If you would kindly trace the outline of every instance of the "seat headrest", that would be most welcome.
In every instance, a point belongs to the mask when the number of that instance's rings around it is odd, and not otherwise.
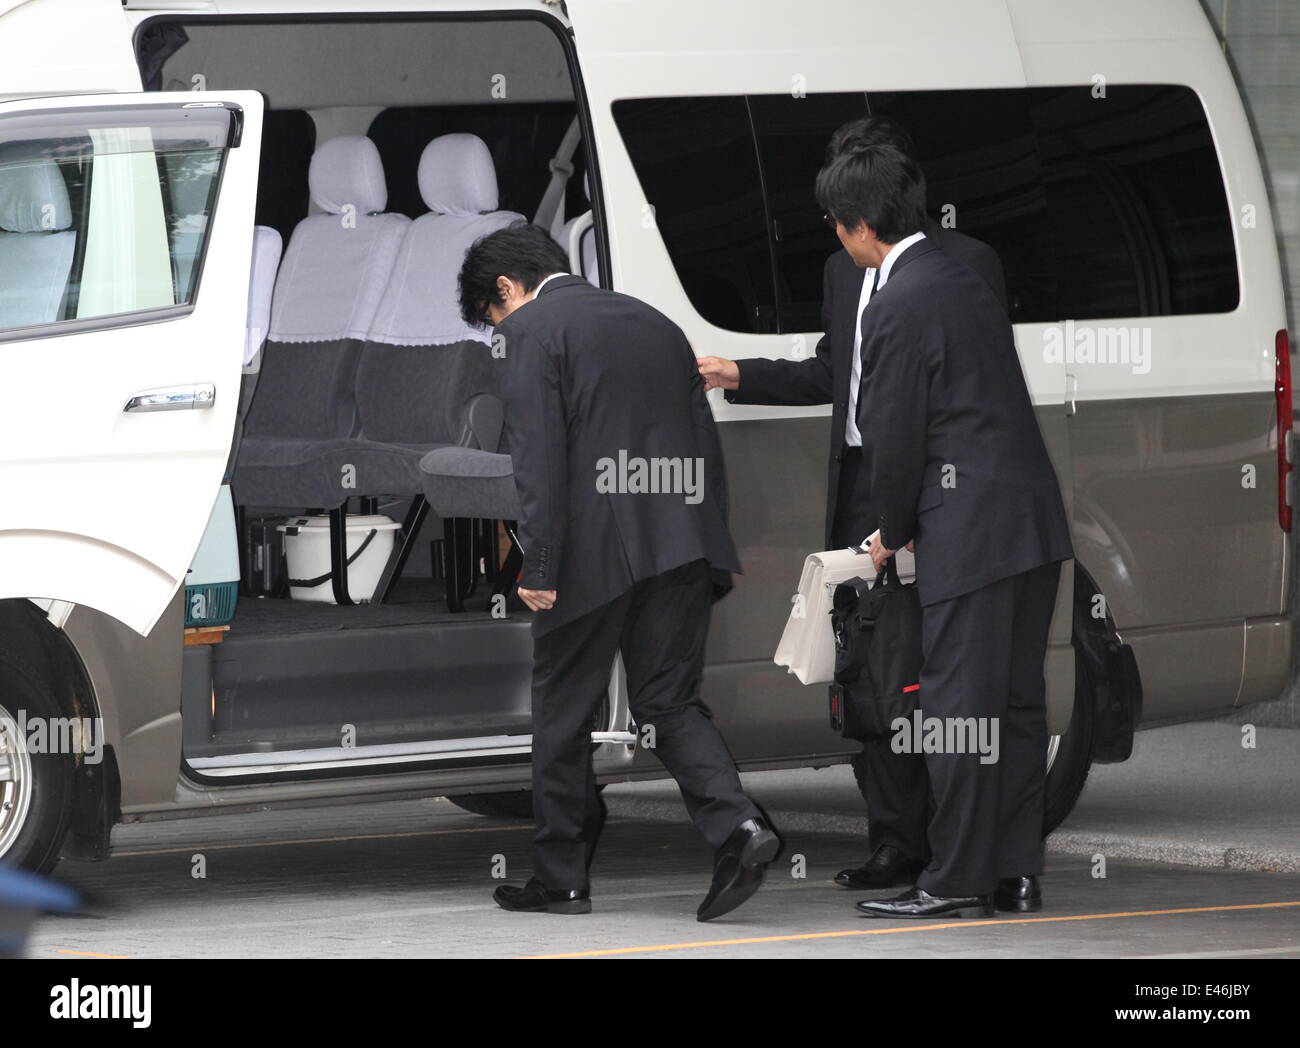
[[[418,183],[424,203],[434,212],[453,215],[468,215],[494,211],[498,208],[498,186],[493,159],[487,146],[478,136],[467,133],[454,133],[437,137],[424,148],[418,168]]]
[[[72,215],[66,184],[56,162],[48,158],[31,158],[17,161],[4,167],[0,180],[0,230],[16,233],[50,232],[67,230],[72,225]],[[0,164],[4,164],[4,156],[0,153]]]
[[[310,196],[318,208],[332,214],[340,214],[346,205],[352,205],[359,214],[371,214],[383,212],[387,202],[386,180],[379,152],[372,140],[362,135],[346,135],[329,139],[317,148],[311,159],[308,177]]]

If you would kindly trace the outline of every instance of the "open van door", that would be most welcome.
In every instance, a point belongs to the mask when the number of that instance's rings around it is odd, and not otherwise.
[[[50,598],[94,607],[146,635],[182,584],[218,491],[235,423],[244,342],[263,105],[256,91],[223,91],[45,97],[0,103],[0,597]]]

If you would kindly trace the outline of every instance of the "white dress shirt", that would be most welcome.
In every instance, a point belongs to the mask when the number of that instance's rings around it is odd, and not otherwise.
[[[860,432],[856,421],[858,394],[861,377],[861,340],[862,316],[871,296],[876,270],[869,267],[864,270],[864,277],[857,309],[851,371],[850,395],[845,430],[845,443],[852,447],[860,447],[862,442]]]
[[[864,272],[864,280],[858,307],[852,358],[850,394],[845,432],[845,443],[849,446],[860,448],[862,441],[856,418],[862,365],[861,354],[862,330],[862,316],[872,294],[872,286],[876,276],[876,270],[867,267]],[[924,232],[917,232],[904,238],[892,246],[882,260],[876,291],[884,286],[894,262],[903,250],[925,238]]]
[[[545,284],[554,279],[561,276],[569,275],[568,273],[562,272],[557,272],[549,275],[541,281],[533,291],[529,297],[530,301],[535,298]]]

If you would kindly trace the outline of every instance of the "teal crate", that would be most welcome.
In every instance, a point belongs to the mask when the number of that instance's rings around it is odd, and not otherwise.
[[[222,582],[203,585],[187,586],[185,601],[185,626],[190,627],[226,625],[234,618],[238,594],[238,582]]]

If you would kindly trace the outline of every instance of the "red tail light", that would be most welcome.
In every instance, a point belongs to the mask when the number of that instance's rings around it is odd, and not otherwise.
[[[1292,470],[1291,445],[1293,414],[1289,336],[1287,330],[1281,329],[1276,334],[1276,381],[1275,388],[1278,440],[1278,514],[1280,527],[1286,532],[1292,531],[1292,507],[1290,493],[1290,478]]]

